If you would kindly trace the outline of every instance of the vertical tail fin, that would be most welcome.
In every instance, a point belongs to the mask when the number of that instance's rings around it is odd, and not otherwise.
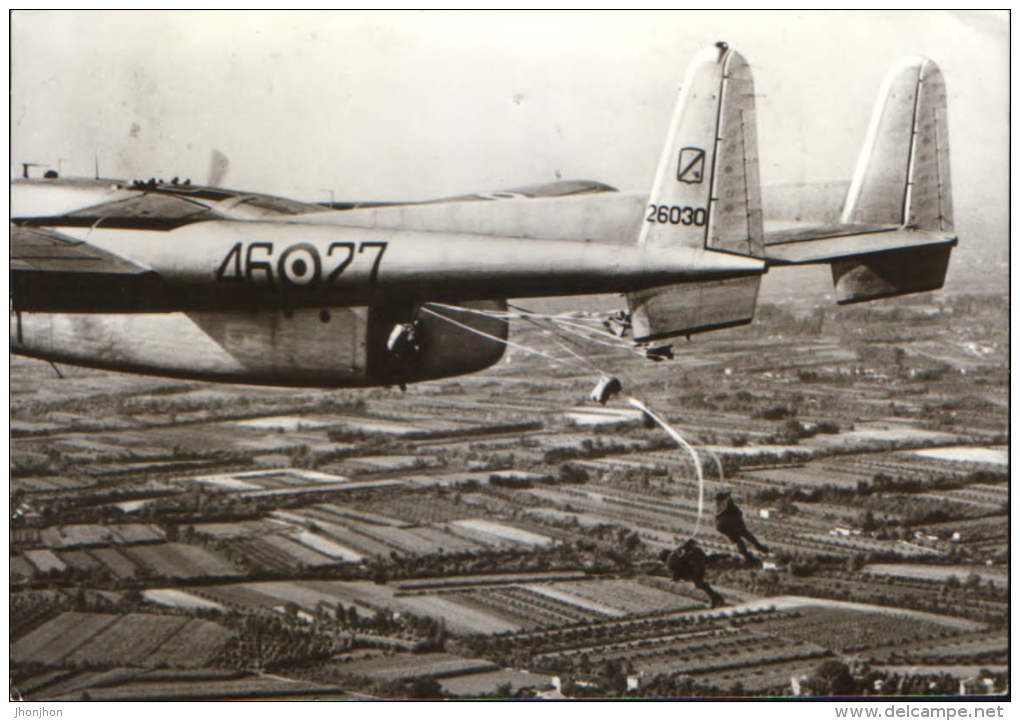
[[[762,219],[753,80],[749,66],[740,54],[720,44],[719,49],[706,49],[697,56],[688,69],[653,183],[646,220],[639,237],[639,245],[677,245],[701,247],[757,257],[762,257]]]
[[[925,58],[911,57],[899,60],[887,74],[874,109],[865,141],[843,210],[842,222],[846,224],[890,224],[930,231],[951,233],[953,229],[952,195],[950,178],[946,88],[941,72],[934,62]]]
[[[721,44],[701,52],[688,68],[657,169],[637,244],[650,247],[685,246],[760,258],[764,255],[753,80],[749,65],[740,54]],[[674,284],[627,295],[636,340],[669,337],[747,323],[752,319],[760,277],[756,275],[717,281]]]
[[[949,154],[946,86],[938,66],[927,58],[900,59],[887,74],[878,98],[841,217],[844,224],[897,225],[918,237],[915,246],[850,256],[831,262],[837,303],[844,304],[937,289],[944,285],[951,249],[955,244]],[[921,245],[927,234],[940,242]]]

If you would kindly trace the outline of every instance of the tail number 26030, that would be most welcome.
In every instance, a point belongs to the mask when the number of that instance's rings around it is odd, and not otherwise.
[[[387,246],[386,242],[365,241],[360,243],[348,242],[334,242],[329,245],[323,258],[317,247],[309,243],[298,243],[289,246],[277,253],[273,242],[236,243],[228,252],[215,273],[216,281],[257,283],[263,285],[310,286],[320,283],[331,285],[336,284],[339,278],[357,258],[363,257],[372,264],[368,274],[368,283],[373,286],[377,280],[380,263]]]
[[[688,206],[672,206],[649,204],[648,213],[645,220],[648,222],[664,224],[676,224],[704,226],[707,218],[707,212],[705,208],[696,208]]]

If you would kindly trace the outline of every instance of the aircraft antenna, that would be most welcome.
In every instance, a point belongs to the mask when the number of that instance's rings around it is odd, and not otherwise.
[[[98,150],[96,150],[94,156],[95,179],[99,179],[100,175],[99,174],[99,155]]]
[[[34,167],[42,167],[46,164],[34,162],[22,162],[23,170],[23,178],[27,179],[30,177],[29,172],[29,168]]]

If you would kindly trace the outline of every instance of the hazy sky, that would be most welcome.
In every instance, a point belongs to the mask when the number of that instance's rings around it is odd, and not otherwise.
[[[948,89],[953,181],[958,224],[967,224],[968,208],[981,207],[981,221],[1005,230],[1008,207],[1008,16],[1003,12],[673,12],[449,13],[57,12],[17,11],[12,17],[12,176],[20,173],[21,161],[62,162],[65,174],[91,175],[96,151],[104,177],[188,176],[205,181],[213,147],[230,157],[231,167],[224,185],[326,200],[330,188],[338,199],[415,199],[564,178],[594,178],[631,191],[649,187],[684,70],[697,50],[723,39],[746,56],[755,74],[763,184],[850,178],[879,85],[891,61],[902,55],[927,54],[942,66]]]

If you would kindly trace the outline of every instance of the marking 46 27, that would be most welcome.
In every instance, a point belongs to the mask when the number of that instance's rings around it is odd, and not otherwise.
[[[323,283],[334,286],[346,269],[361,258],[367,263],[371,263],[368,279],[370,285],[374,285],[377,279],[381,260],[388,244],[382,241],[365,241],[360,243],[348,242],[334,242],[329,245],[323,258],[317,247],[309,243],[298,243],[287,246],[278,252],[273,242],[236,243],[228,252],[215,273],[216,280],[227,282],[245,282],[262,284],[301,287]]]
[[[648,208],[648,214],[645,220],[648,222],[664,224],[676,224],[704,226],[707,219],[707,212],[705,208],[696,208],[688,206],[671,206],[650,204]]]

